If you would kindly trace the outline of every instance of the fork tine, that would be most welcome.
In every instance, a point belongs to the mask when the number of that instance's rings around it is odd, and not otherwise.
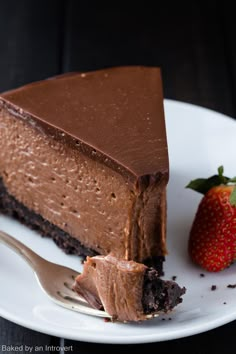
[[[57,295],[64,300],[72,301],[76,303],[81,303],[86,306],[91,308],[91,307],[86,301],[86,300],[81,297],[72,296],[68,294],[61,291],[57,291]]]
[[[68,282],[64,282],[64,287],[70,291],[72,291],[74,294],[75,292],[73,288],[73,284],[69,284]]]
[[[58,291],[56,296],[55,296],[53,300],[60,305],[67,308],[68,309],[81,313],[98,317],[108,318],[112,320],[112,316],[110,315],[106,312],[102,310],[98,310],[94,308],[91,307],[88,303],[83,301],[79,298],[78,299],[74,298],[72,298]]]
[[[63,291],[59,291],[57,292],[61,294],[60,295],[68,298],[73,299],[76,301],[79,301],[85,303],[83,304],[88,304],[86,300],[73,290],[69,287],[66,286],[64,282],[64,285],[66,289],[63,288]]]

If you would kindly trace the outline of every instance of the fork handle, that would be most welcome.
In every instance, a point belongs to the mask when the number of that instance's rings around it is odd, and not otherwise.
[[[0,243],[2,243],[10,248],[18,254],[22,256],[33,269],[35,270],[38,264],[44,262],[44,259],[38,255],[29,248],[19,241],[8,234],[2,231],[0,231]]]

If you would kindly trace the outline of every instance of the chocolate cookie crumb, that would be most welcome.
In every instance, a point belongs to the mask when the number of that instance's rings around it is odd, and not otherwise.
[[[227,304],[225,301],[223,304]]]
[[[227,288],[231,288],[232,289],[236,288],[236,284],[229,284],[228,283]]]
[[[172,318],[168,318],[168,320],[172,320]]]
[[[104,320],[104,322],[111,322],[111,318],[105,317]]]
[[[205,274],[201,273],[200,272],[200,277],[205,277]]]
[[[177,278],[177,276],[175,274],[173,277],[172,275],[172,279],[174,282]]]
[[[217,287],[216,285],[212,285],[211,288],[212,291],[214,291],[218,288]]]

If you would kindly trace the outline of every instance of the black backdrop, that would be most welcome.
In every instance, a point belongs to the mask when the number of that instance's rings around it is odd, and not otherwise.
[[[99,1],[47,0],[38,1],[26,0],[0,0],[0,91],[15,87],[25,83],[44,78],[63,72],[74,70],[90,70],[110,66],[128,64],[159,65],[162,69],[165,97],[198,104],[221,112],[236,117],[236,42],[235,38],[236,30],[236,24],[233,8],[226,2],[211,1],[211,5],[194,0],[189,2],[188,7],[183,7],[178,2],[142,1],[136,3],[132,1],[103,3]]]
[[[127,64],[158,65],[162,68],[164,91],[165,97],[204,106],[236,118],[236,29],[235,12],[228,2],[211,1],[211,5],[194,0],[188,2],[188,7],[182,7],[179,2],[170,1],[112,2],[103,6],[102,1],[56,0],[0,0],[0,92],[23,84],[65,72],[77,70],[91,70],[104,67]],[[73,345],[74,352],[91,353],[101,349],[105,353],[124,351],[128,353],[132,350],[157,350],[164,354],[175,350],[184,353],[222,353],[222,351],[233,350],[235,339],[235,321],[220,328],[192,337],[160,343],[135,346],[115,346],[77,343],[66,340],[65,345]],[[5,344],[26,345],[60,344],[59,339],[40,334],[20,327],[0,318],[0,347]]]

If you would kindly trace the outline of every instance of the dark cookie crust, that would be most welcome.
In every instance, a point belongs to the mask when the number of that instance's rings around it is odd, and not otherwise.
[[[173,281],[165,281],[160,278],[158,272],[154,269],[148,268],[145,273],[144,277],[143,292],[142,302],[143,308],[145,314],[149,314],[153,312],[158,311],[168,312],[172,310],[177,305],[183,301],[181,297],[186,291],[186,289],[179,287],[179,285]]]

